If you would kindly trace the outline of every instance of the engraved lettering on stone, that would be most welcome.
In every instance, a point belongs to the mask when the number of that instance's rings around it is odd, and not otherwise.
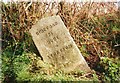
[[[58,41],[59,39],[59,37],[57,36],[54,37],[48,40],[46,40],[48,44],[52,44],[54,41]]]
[[[39,30],[37,29],[38,32],[35,33],[38,35],[45,32],[46,31],[51,28],[57,25],[59,23],[55,22],[54,23],[41,29]]]
[[[72,44],[68,44],[70,45],[64,47],[59,50],[55,51],[54,53],[50,54],[51,55],[47,57],[51,58],[54,57],[64,51],[71,48],[72,46]]]
[[[53,32],[48,32],[46,35],[46,37],[48,37],[53,36]]]

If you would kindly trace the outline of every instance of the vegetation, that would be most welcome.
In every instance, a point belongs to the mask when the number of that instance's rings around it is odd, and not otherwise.
[[[2,78],[3,83],[14,83],[22,81],[31,82],[35,81],[39,81],[43,82],[48,81],[52,82],[57,81],[62,81],[60,82],[69,81],[81,81],[102,82],[107,82],[105,81],[114,82],[119,82],[120,80],[120,16],[120,11],[116,9],[116,7],[114,3],[72,3],[72,4],[64,2],[57,3],[55,2],[48,3],[38,2],[12,2],[7,4],[3,3],[2,4],[1,8],[2,14],[2,75],[1,80]],[[39,20],[42,18],[49,16],[53,16],[54,15],[60,15],[67,28],[69,29],[71,35],[82,53],[88,64],[93,71],[93,72],[88,74],[84,74],[80,71],[72,72],[68,74],[65,73],[61,71],[55,71],[53,67],[49,64],[43,62],[41,57],[38,52],[34,44],[30,35],[29,30],[33,24],[34,24]],[[105,9],[107,9],[107,13],[104,12]]]

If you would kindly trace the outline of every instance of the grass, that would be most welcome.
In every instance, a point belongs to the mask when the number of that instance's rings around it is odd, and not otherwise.
[[[50,82],[57,81],[90,81],[94,82],[95,81],[103,82],[108,81],[114,82],[120,80],[120,61],[119,63],[120,57],[119,59],[120,51],[120,25],[119,13],[120,12],[115,9],[115,5],[112,3],[74,3],[72,4],[63,2],[57,3],[48,3],[50,4],[39,2],[22,2],[16,3],[12,2],[14,3],[7,3],[9,4],[2,3],[1,9],[2,11],[2,81],[10,83],[11,82],[13,83],[17,81],[43,81],[41,82],[48,81],[52,81]],[[66,74],[64,72],[55,70],[54,69],[51,65],[43,62],[34,44],[30,35],[29,30],[33,24],[34,24],[39,20],[42,18],[49,16],[53,16],[54,15],[60,15],[64,23],[69,30],[70,33],[90,67],[93,71],[92,73],[84,75],[81,71],[73,72]],[[103,7],[108,9],[108,13],[107,13],[102,12],[104,11],[99,9]],[[82,5],[84,6],[79,6]]]

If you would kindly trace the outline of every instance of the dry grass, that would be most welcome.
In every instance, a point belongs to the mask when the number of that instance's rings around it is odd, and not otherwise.
[[[114,3],[73,3],[73,4],[62,2],[58,3],[52,2],[53,3],[34,2],[21,2],[19,3],[12,3],[7,5],[3,4],[2,5],[2,22],[3,40],[5,40],[14,39],[14,41],[18,41],[23,40],[25,35],[24,35],[31,27],[34,24],[39,20],[44,17],[49,16],[56,15],[60,15],[65,24],[69,30],[76,43],[79,48],[83,51],[81,48],[82,46],[86,45],[86,49],[84,51],[90,52],[90,54],[100,56],[111,56],[111,48],[107,41],[107,39],[108,41],[111,37],[113,33],[113,35],[119,32],[112,32],[112,29],[109,28],[110,24],[107,22],[110,21],[118,22],[119,21],[115,18],[118,18],[115,13],[116,11],[116,5],[115,7]],[[106,37],[104,40],[103,37]],[[104,11],[107,10],[108,12]]]
[[[2,45],[3,50],[8,46],[10,46],[17,43],[16,42],[24,41],[27,42],[29,43],[27,43],[29,47],[24,48],[24,50],[29,50],[30,46],[31,46],[29,42],[30,42],[26,35],[33,24],[34,24],[39,20],[42,18],[49,16],[58,15],[60,15],[64,23],[69,30],[71,35],[85,58],[92,69],[96,69],[97,66],[100,61],[100,58],[104,56],[111,57],[116,57],[120,55],[120,49],[119,51],[120,46],[119,46],[120,41],[119,37],[120,39],[119,18],[118,13],[115,5],[113,4],[115,3],[73,3],[73,4],[62,2],[58,3],[54,2],[50,3],[36,2],[21,2],[19,3],[14,3],[6,4],[2,3],[2,8],[1,6],[2,12],[2,33],[3,33],[2,37],[3,47]],[[114,47],[115,45],[118,45],[115,49]],[[115,28],[115,29],[112,28],[116,27]],[[107,9],[107,13],[106,11]]]

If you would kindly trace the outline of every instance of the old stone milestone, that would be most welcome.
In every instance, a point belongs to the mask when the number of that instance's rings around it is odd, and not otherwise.
[[[47,17],[40,20],[34,25],[33,26],[30,30],[30,32],[32,36],[34,42],[38,50],[43,58],[44,62],[50,63],[50,64],[54,65],[56,69],[60,69],[66,72],[74,71],[75,70],[79,70],[87,72],[91,71],[90,70],[90,69],[88,65],[83,57],[80,52],[73,39],[70,34],[68,30],[61,19],[60,16],[50,16],[52,17]]]

